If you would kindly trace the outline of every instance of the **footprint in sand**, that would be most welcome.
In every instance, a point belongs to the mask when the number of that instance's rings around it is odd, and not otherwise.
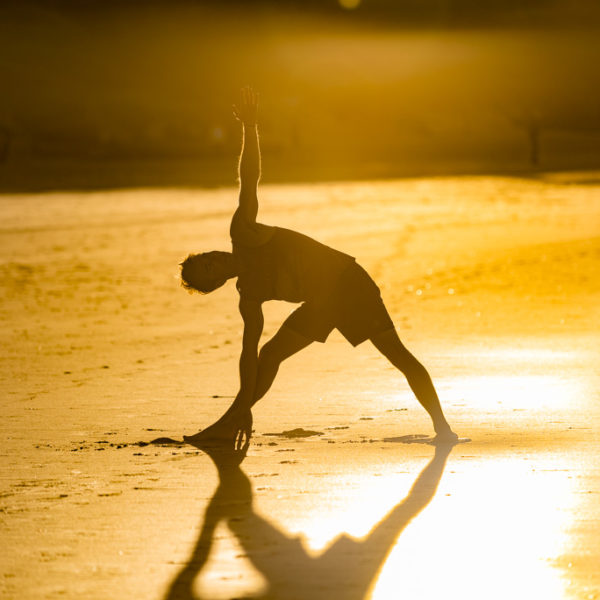
[[[272,436],[290,438],[288,439],[297,438],[304,438],[324,435],[324,433],[322,432],[307,430],[300,428],[295,429],[278,433],[265,433],[264,436]]]
[[[415,434],[411,435],[387,438],[382,439],[385,442],[395,443],[416,444],[414,443],[423,444],[436,445],[445,443],[452,443],[456,444],[461,443],[466,443],[472,440],[468,438],[460,438],[447,442],[443,440],[439,440],[434,436],[429,436],[421,434]]]

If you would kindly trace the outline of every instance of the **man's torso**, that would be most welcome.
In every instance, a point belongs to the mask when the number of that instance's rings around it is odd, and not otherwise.
[[[292,302],[312,301],[318,303],[324,302],[331,295],[343,271],[354,263],[354,258],[321,243],[303,234],[285,228],[273,227],[268,229],[272,231],[265,243],[257,246],[246,246],[232,238],[233,252],[240,265],[237,287],[241,297],[258,301],[281,300]]]

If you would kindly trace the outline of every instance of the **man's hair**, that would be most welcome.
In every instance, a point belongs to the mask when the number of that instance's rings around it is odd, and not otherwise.
[[[205,271],[202,267],[208,263],[212,262],[215,257],[219,255],[229,254],[228,253],[219,251],[211,251],[198,254],[191,254],[180,264],[181,268],[181,283],[184,288],[192,292],[195,291],[205,294],[210,293],[224,284],[228,279],[217,279],[207,278]]]

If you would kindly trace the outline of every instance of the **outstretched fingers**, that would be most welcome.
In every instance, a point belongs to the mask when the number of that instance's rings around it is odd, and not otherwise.
[[[242,90],[243,98],[246,105],[251,106],[256,106],[258,101],[258,95],[251,86],[247,85]]]
[[[236,119],[245,124],[254,124],[256,121],[258,102],[258,95],[251,86],[246,86],[241,89],[239,104],[233,106],[233,113]]]
[[[247,449],[250,443],[251,435],[251,431],[248,431],[247,428],[241,428],[236,434],[234,442],[234,446],[236,450]]]
[[[248,411],[241,416],[241,421],[236,428],[234,438],[234,447],[238,450],[249,445],[252,434],[252,430],[253,420],[251,411]]]

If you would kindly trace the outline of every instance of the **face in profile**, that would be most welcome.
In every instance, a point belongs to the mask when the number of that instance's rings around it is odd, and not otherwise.
[[[204,253],[189,255],[181,264],[181,274],[182,284],[186,289],[199,292],[204,294],[209,293],[222,286],[232,275],[232,257],[230,253],[218,251],[213,251]]]

